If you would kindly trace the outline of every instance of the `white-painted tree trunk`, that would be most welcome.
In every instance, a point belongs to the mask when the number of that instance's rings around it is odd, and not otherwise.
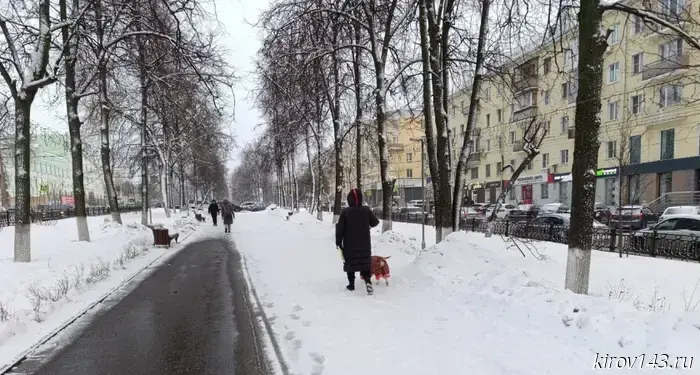
[[[165,168],[162,168],[160,175],[160,184],[163,204],[164,206],[166,217],[169,218],[171,217],[171,214],[168,202],[169,202],[168,195],[168,177]]]
[[[14,262],[31,262],[31,218],[30,211],[31,207],[30,162],[30,118],[31,100],[26,99],[15,101],[15,209],[15,217]]]

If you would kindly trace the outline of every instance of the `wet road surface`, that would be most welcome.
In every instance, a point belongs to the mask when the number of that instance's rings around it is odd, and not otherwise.
[[[269,368],[258,337],[259,327],[252,312],[241,266],[240,256],[231,242],[221,239],[192,243],[152,274],[113,307],[97,316],[67,345],[59,349],[56,354],[33,373],[37,375],[166,375],[232,375],[236,374],[265,375]]]

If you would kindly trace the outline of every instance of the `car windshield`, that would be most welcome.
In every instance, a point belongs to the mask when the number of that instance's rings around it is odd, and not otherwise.
[[[695,212],[695,207],[689,206],[681,206],[677,207],[671,207],[667,208],[663,215],[690,214],[691,214]]]
[[[624,215],[629,215],[638,214],[640,213],[642,209],[641,207],[628,206],[624,206],[617,210],[615,210],[617,214],[621,212]]]

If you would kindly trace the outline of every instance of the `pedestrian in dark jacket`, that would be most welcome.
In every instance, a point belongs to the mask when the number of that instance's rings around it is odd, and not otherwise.
[[[212,217],[213,225],[217,227],[217,219],[219,211],[219,207],[216,201],[217,200],[212,199],[211,203],[208,208],[209,213]]]
[[[347,289],[351,291],[355,290],[355,272],[360,272],[362,278],[365,282],[367,291],[370,295],[373,291],[371,281],[371,246],[370,229],[378,225],[379,221],[373,212],[366,206],[362,206],[362,192],[358,189],[352,189],[347,197],[348,206],[341,211],[336,227],[336,245],[340,249],[344,259],[344,271],[347,273],[348,283]]]
[[[221,213],[224,223],[226,233],[230,233],[231,225],[235,216],[233,205],[226,199],[224,199],[221,205]]]

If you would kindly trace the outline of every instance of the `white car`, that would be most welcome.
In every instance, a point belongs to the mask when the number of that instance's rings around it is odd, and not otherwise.
[[[549,204],[542,205],[539,210],[540,213],[566,213],[571,212],[569,208],[566,204],[562,203],[547,203]]]
[[[513,204],[500,204],[497,212],[496,213],[496,217],[500,219],[507,219],[508,216],[510,212],[511,211],[517,208],[517,206]],[[486,211],[486,216],[488,219],[491,215],[496,206],[494,205]]]
[[[679,215],[695,215],[700,217],[700,207],[696,206],[673,206],[665,209],[659,219],[659,222],[672,217],[676,217]]]
[[[634,236],[643,236],[647,233],[647,236],[655,231],[658,234],[671,234],[693,236],[700,237],[700,216],[691,214],[677,214],[660,221],[657,224],[653,225],[648,228],[636,231]]]

